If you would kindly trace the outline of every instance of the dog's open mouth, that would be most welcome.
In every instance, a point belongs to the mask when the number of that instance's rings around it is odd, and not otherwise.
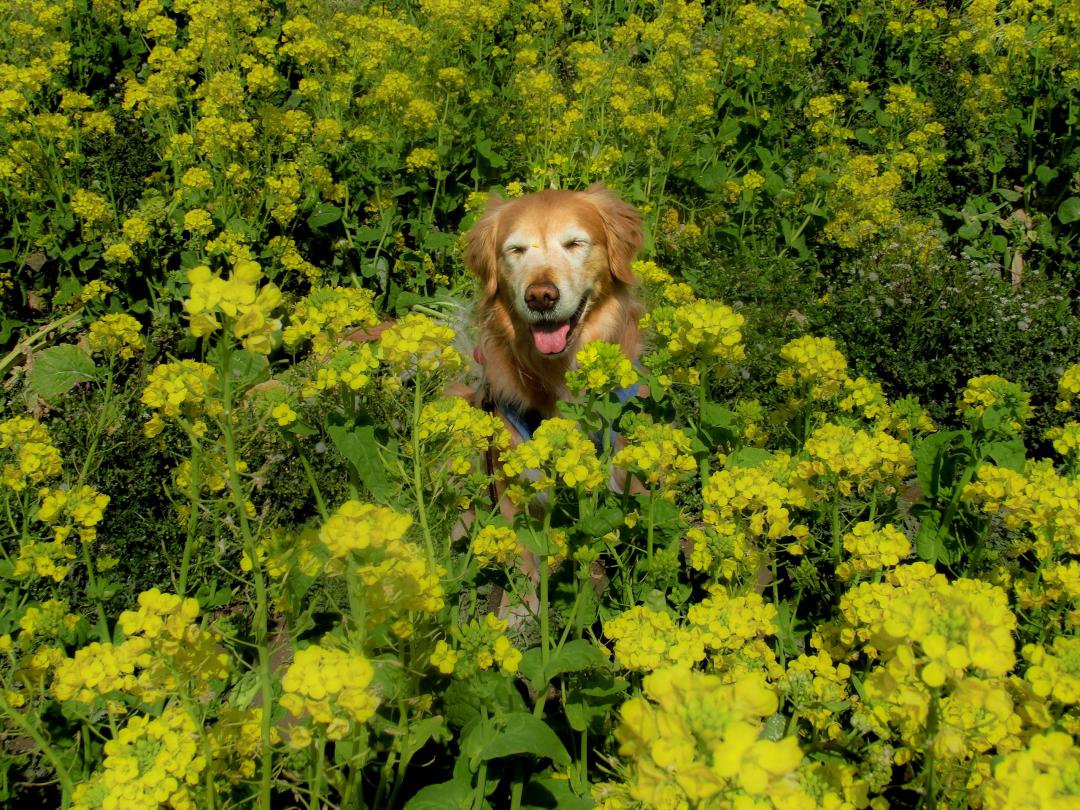
[[[557,322],[551,321],[543,321],[531,324],[532,334],[537,351],[545,355],[557,355],[565,351],[571,341],[571,337],[578,326],[587,304],[588,295],[582,297],[580,304],[569,320]]]

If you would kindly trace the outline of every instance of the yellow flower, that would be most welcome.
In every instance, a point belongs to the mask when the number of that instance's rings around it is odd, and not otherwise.
[[[141,324],[130,315],[121,313],[106,315],[91,324],[89,328],[88,341],[91,352],[118,356],[122,359],[132,359],[135,352],[141,352],[145,346],[141,333]]]
[[[499,565],[506,565],[512,563],[517,557],[520,551],[520,543],[515,532],[509,528],[489,525],[481,529],[472,541],[471,550],[481,568],[494,564]]]
[[[453,329],[437,322],[423,314],[411,313],[383,332],[379,342],[380,357],[389,367],[394,374],[411,373],[417,371],[432,373],[438,371],[449,375],[465,366],[465,359],[453,345],[455,334]]]
[[[363,723],[372,717],[380,701],[369,687],[374,675],[374,669],[365,657],[359,654],[316,645],[312,645],[297,651],[282,679],[283,697],[281,703],[295,717],[308,712],[315,722],[326,725],[333,723],[335,719]]]
[[[598,394],[607,394],[618,388],[628,389],[637,382],[638,375],[631,362],[622,352],[621,347],[616,344],[594,341],[583,346],[575,356],[576,367],[569,371],[566,376],[567,388],[575,395],[579,395],[587,391]]]

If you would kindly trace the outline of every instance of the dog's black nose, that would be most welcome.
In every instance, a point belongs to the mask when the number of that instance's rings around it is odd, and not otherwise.
[[[529,310],[537,312],[545,312],[554,308],[558,301],[560,296],[558,288],[552,283],[538,283],[530,285],[526,290],[524,297]]]

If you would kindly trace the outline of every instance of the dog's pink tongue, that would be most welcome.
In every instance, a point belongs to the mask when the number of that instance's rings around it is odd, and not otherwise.
[[[544,354],[556,354],[565,350],[570,329],[570,323],[569,321],[558,324],[536,324],[532,326],[532,332],[537,350]]]

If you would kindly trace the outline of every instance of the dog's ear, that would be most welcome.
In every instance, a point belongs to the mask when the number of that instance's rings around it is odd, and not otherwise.
[[[635,283],[635,279],[631,270],[631,263],[644,242],[644,236],[641,215],[635,207],[621,200],[601,182],[590,186],[586,191],[600,215],[604,225],[608,249],[609,266],[613,275],[622,282],[629,284]]]
[[[464,259],[467,267],[473,272],[482,284],[484,298],[490,300],[496,296],[498,289],[498,247],[496,243],[498,213],[507,200],[493,194],[489,199],[484,213],[467,234]]]

